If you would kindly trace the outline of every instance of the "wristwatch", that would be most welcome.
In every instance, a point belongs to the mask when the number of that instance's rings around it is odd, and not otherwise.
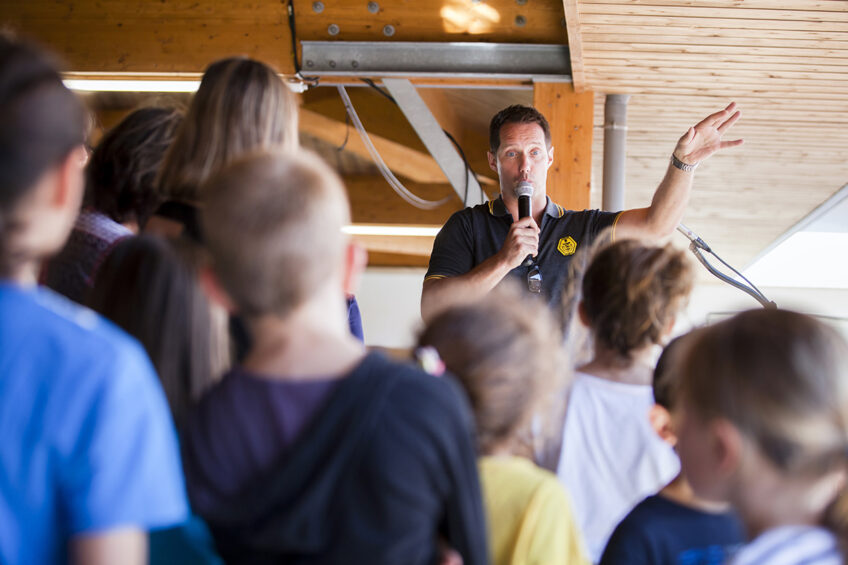
[[[681,170],[686,172],[690,172],[694,171],[697,167],[699,163],[692,164],[688,164],[681,161],[672,153],[671,158],[671,164],[675,167]]]

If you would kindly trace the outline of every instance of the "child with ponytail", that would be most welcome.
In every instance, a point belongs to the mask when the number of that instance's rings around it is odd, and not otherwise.
[[[678,422],[678,450],[684,472],[698,496],[731,502],[742,520],[749,542],[734,558],[733,565],[843,564],[848,536],[848,493],[845,488],[848,465],[848,345],[835,331],[807,315],[776,310],[749,311],[697,332],[687,339],[679,361],[681,415]]]

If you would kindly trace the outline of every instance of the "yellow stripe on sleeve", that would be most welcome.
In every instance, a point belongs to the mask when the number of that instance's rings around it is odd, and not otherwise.
[[[619,221],[624,211],[620,211],[616,216],[614,221],[612,225],[612,242],[616,242],[616,228]]]

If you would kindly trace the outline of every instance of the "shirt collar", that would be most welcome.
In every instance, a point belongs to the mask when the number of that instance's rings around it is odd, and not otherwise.
[[[492,216],[504,216],[509,214],[509,213],[501,196],[500,195],[494,200],[489,200],[487,204],[488,204],[489,211]],[[562,217],[564,213],[564,209],[552,201],[547,195],[546,200],[545,214],[551,217],[556,218]]]

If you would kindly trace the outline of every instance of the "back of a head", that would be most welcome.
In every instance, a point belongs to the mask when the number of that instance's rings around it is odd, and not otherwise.
[[[220,171],[202,188],[204,209],[203,220],[204,233],[219,279],[243,316],[252,317],[268,314],[283,318],[330,282],[341,276],[340,269],[347,239],[341,228],[349,222],[350,214],[346,193],[339,178],[318,156],[306,151],[263,153],[243,158]]]
[[[675,249],[669,245],[661,247],[645,245],[633,240],[621,240],[603,248],[593,257],[582,281],[582,304],[596,343],[624,358],[629,358],[633,351],[648,345],[658,344],[688,297],[693,284],[693,270],[683,251]]]
[[[210,306],[196,279],[195,267],[187,261],[189,250],[181,254],[167,241],[158,237],[144,235],[126,239],[117,245],[100,268],[91,294],[90,307],[110,319],[140,341],[144,346],[158,373],[176,421],[181,422],[191,402],[210,384],[213,374],[211,346],[215,327],[210,314]]]
[[[679,374],[677,363],[686,336],[677,336],[666,345],[657,361],[653,374],[652,389],[655,403],[669,411],[673,410],[676,405],[676,398],[679,381]]]
[[[259,61],[241,57],[219,60],[208,67],[175,139],[165,158],[157,185],[163,198],[193,202],[199,200],[198,189],[215,170],[246,154],[278,148],[292,149],[298,146],[297,105],[294,96],[274,70]]]
[[[426,327],[419,338],[419,346],[433,346],[439,353],[447,370],[457,377],[468,395],[476,419],[478,446],[483,454],[489,454],[509,440],[514,440],[541,399],[551,398],[565,382],[563,368],[567,366],[563,359],[561,336],[548,310],[542,303],[525,298],[527,294],[503,284],[482,299],[469,304],[453,306],[439,313]]]
[[[16,230],[14,214],[18,204],[44,173],[61,163],[77,147],[83,144],[88,125],[87,114],[77,97],[65,87],[51,58],[35,46],[14,40],[0,33],[0,275],[7,276],[18,259],[14,256],[25,251],[14,249],[12,238]]]
[[[183,118],[182,112],[176,108],[160,107],[148,107],[133,111],[105,135],[94,150],[86,170],[86,187],[85,204],[106,215],[118,223],[135,222],[142,227],[155,208],[159,199],[154,183],[166,152],[174,138],[177,129]]]
[[[814,472],[835,462],[845,464],[848,433],[848,345],[834,330],[811,317],[785,310],[752,310],[737,315],[730,319],[697,331],[687,338],[679,360],[681,400],[706,420],[719,417],[728,419],[757,444],[763,453],[778,468],[790,473]]]

